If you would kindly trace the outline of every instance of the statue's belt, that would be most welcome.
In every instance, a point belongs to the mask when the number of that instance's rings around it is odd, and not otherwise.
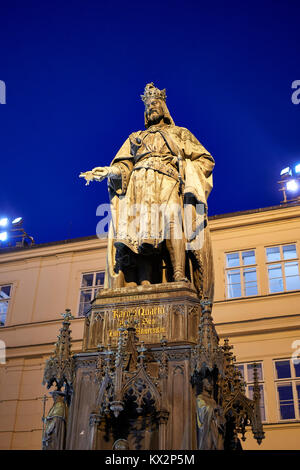
[[[151,169],[166,175],[176,180],[177,181],[179,181],[178,172],[174,167],[168,166],[168,167],[161,162],[159,158],[151,156],[154,158],[149,158],[148,160],[137,163],[134,167],[132,171],[143,169]]]

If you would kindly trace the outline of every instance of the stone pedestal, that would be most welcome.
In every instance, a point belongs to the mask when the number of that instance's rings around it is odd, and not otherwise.
[[[150,431],[146,429],[144,438],[141,444],[141,450],[189,450],[196,449],[196,426],[195,395],[190,382],[190,346],[175,346],[166,348],[168,359],[168,369],[166,383],[166,393],[165,397],[166,413],[162,415],[157,427]],[[114,441],[112,436],[105,440],[105,426],[101,417],[93,414],[99,386],[95,379],[97,353],[83,353],[76,356],[76,380],[74,384],[74,394],[71,406],[68,424],[67,449],[112,450]],[[149,363],[148,369],[155,375],[158,367],[155,361]],[[147,352],[151,354],[159,354],[162,349],[153,347]],[[135,450],[134,436],[129,436],[130,449]]]
[[[97,379],[97,365],[102,354],[104,359],[105,353],[99,351],[99,345],[105,348],[110,347],[115,350],[118,342],[119,328],[126,326],[125,322],[134,320],[137,338],[145,343],[147,349],[145,357],[149,377],[160,377],[156,382],[161,398],[162,408],[158,414],[156,424],[146,428],[138,448],[158,450],[196,449],[195,397],[192,388],[190,362],[191,350],[197,341],[198,328],[201,312],[200,303],[195,290],[189,283],[183,282],[115,289],[103,289],[99,293],[86,317],[84,335],[83,352],[75,356],[76,376],[68,426],[67,449],[112,449],[116,436],[106,435],[104,418],[95,412],[100,383]],[[133,450],[136,446],[134,432],[128,436],[129,448]],[[159,373],[163,353],[166,360],[166,368],[163,378]],[[161,345],[162,338],[167,341],[166,346]],[[135,426],[139,427],[138,420]]]
[[[101,291],[93,302],[85,320],[83,351],[73,356],[70,349],[70,311],[66,312],[54,354],[47,362],[43,380],[50,387],[55,381],[58,391],[64,386],[63,394],[68,407],[66,449],[83,450],[177,450],[216,449],[237,450],[241,447],[236,432],[245,435],[247,425],[251,425],[254,437],[260,444],[264,436],[260,414],[260,390],[257,371],[254,367],[253,401],[245,396],[243,382],[227,339],[221,347],[211,315],[212,303],[207,299],[200,302],[192,285],[184,282],[172,283]],[[53,448],[61,449],[59,433],[53,434]]]
[[[83,351],[90,351],[98,348],[98,344],[116,346],[119,333],[118,328],[125,326],[127,320],[133,319],[137,321],[136,333],[140,341],[144,341],[148,345],[159,344],[163,336],[169,344],[189,344],[196,343],[201,310],[199,300],[195,290],[189,282],[175,282],[173,283],[121,288],[117,289],[103,289],[99,293],[86,317],[85,325]]]

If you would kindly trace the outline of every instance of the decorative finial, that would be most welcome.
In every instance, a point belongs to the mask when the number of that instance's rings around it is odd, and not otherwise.
[[[70,309],[66,309],[64,314],[63,312],[61,315],[63,317],[64,321],[69,321],[73,319],[74,319],[74,317],[71,313],[71,310]]]
[[[68,394],[71,389],[73,384],[74,366],[73,356],[71,352],[71,339],[70,320],[74,318],[71,314],[70,309],[66,309],[65,313],[61,314],[63,318],[62,327],[58,336],[57,337],[57,341],[54,346],[55,346],[54,354],[47,360],[44,371],[43,384],[47,384],[47,388],[50,388],[55,383],[59,392],[64,385]]]

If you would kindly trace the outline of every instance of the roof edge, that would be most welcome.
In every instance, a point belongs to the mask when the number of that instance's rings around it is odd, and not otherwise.
[[[50,246],[61,245],[79,242],[93,240],[97,238],[100,240],[104,240],[107,239],[108,234],[102,234],[101,236],[93,235],[68,239],[49,242],[39,244],[35,244],[31,246],[25,247],[10,247],[0,248],[0,255],[9,253],[14,252],[20,252],[22,251],[43,248]],[[265,207],[241,211],[212,215],[207,218],[212,221],[215,220],[239,216],[265,212],[275,210],[279,210],[293,207],[297,206],[300,207],[300,202],[294,203],[286,203],[278,205]]]

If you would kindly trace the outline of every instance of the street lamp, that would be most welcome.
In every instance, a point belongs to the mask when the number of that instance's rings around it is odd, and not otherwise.
[[[293,192],[297,191],[299,186],[298,187],[298,182],[296,180],[292,179],[288,181],[287,181],[286,185],[286,189]]]
[[[7,226],[8,224],[8,218],[4,217],[5,218],[1,218],[0,221],[0,226],[3,227]]]
[[[22,225],[23,221],[22,217],[15,218],[11,221],[6,217],[2,217],[0,220],[0,227],[5,227],[5,231],[0,231],[0,249],[12,246],[20,247],[31,246],[35,243],[33,237],[29,236],[27,232],[24,229]]]
[[[1,232],[0,235],[0,242],[3,242],[7,240],[7,232]]]
[[[23,221],[23,218],[22,217],[18,217],[16,218],[12,221],[12,225],[21,225]]]
[[[279,191],[282,191],[283,195],[283,203],[292,202],[300,202],[300,163],[297,163],[294,167],[288,166],[281,170],[280,175],[280,181],[278,181],[280,186]]]
[[[286,177],[292,174],[292,171],[290,167],[288,167],[284,168],[282,171],[281,169],[280,176],[282,177]]]

